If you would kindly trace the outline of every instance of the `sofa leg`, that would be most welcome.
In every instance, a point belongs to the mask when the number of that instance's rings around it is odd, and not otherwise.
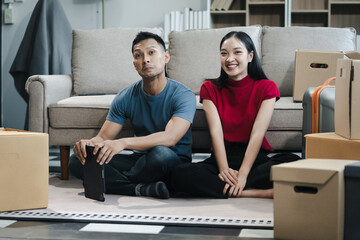
[[[67,180],[69,179],[69,175],[68,166],[70,154],[70,146],[60,146],[60,156],[61,174],[61,180]]]

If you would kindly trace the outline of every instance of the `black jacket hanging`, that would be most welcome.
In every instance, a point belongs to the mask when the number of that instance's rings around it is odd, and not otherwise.
[[[26,102],[28,99],[28,95],[25,90],[25,83],[28,77],[32,75],[71,74],[71,56],[72,30],[71,26],[66,16],[62,6],[58,0],[39,0],[34,9],[22,41],[19,48],[16,56],[10,69],[10,74],[13,76],[16,89]]]

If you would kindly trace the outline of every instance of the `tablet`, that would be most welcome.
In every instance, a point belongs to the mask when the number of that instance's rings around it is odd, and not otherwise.
[[[87,155],[84,167],[84,182],[85,197],[88,198],[100,201],[105,201],[105,191],[104,170],[104,166],[96,162],[97,157],[99,152],[102,149],[99,149],[98,153],[95,155],[93,154],[94,146],[86,146],[86,153]]]

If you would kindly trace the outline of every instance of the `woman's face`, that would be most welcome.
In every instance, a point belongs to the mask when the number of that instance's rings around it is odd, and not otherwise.
[[[220,52],[221,68],[226,72],[230,79],[235,80],[240,80],[244,78],[248,73],[247,69],[248,63],[252,61],[253,56],[253,52],[249,53],[248,52],[244,44],[238,38],[232,37],[223,42]]]

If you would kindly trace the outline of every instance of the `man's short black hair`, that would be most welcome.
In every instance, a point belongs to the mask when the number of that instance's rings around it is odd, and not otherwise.
[[[150,32],[146,32],[142,31],[138,33],[133,41],[132,46],[132,54],[134,51],[134,46],[140,42],[147,39],[153,39],[157,41],[157,43],[163,47],[164,51],[166,51],[165,43],[164,42],[162,38],[156,34]]]

